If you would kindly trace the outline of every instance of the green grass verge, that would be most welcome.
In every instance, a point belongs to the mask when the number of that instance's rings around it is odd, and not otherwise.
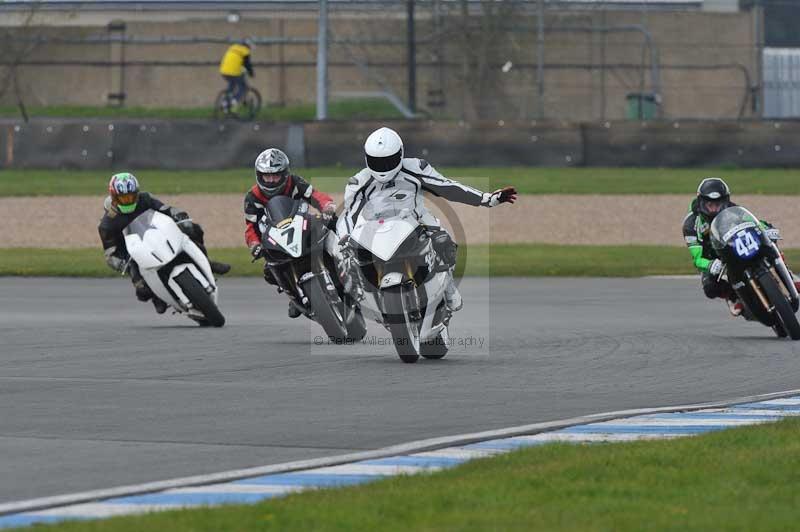
[[[213,115],[213,107],[186,108],[108,107],[86,106],[65,106],[39,106],[25,107],[29,117],[90,118],[173,119],[210,119]],[[329,103],[328,116],[332,119],[370,120],[377,119],[402,119],[403,117],[394,106],[384,99],[358,99],[334,100]],[[301,104],[281,107],[264,105],[256,120],[264,121],[306,121],[315,120],[316,108],[314,104]],[[0,117],[20,117],[19,109],[15,106],[0,106]]]
[[[444,175],[456,177],[464,183],[486,190],[513,184],[523,194],[686,194],[688,202],[702,176],[717,175],[724,177],[736,194],[800,195],[800,171],[775,169],[730,169],[568,168],[532,168],[528,167],[484,168],[440,168]],[[88,171],[16,170],[12,169],[0,172],[0,196],[85,195],[99,195],[105,192],[111,171]],[[128,169],[136,173],[145,189],[157,194],[178,193],[242,193],[252,186],[254,180],[252,168],[208,171],[173,171]],[[347,178],[356,172],[357,168],[335,167],[297,169],[299,174],[310,179],[318,188],[327,192],[342,192]]]
[[[479,460],[442,472],[389,478],[371,484],[295,494],[254,505],[178,511],[35,527],[31,530],[128,532],[141,530],[200,531],[241,531],[462,530],[634,531],[645,530],[793,530],[797,528],[800,474],[796,459],[800,454],[800,419],[789,419],[770,425],[732,429],[683,439],[590,445],[550,444]]]
[[[460,248],[459,272],[471,276],[509,276],[632,277],[649,275],[688,274],[695,273],[685,248],[660,246],[567,246],[536,244],[509,245],[478,245]],[[0,276],[115,277],[115,273],[106,267],[100,249],[66,249],[0,248]],[[217,248],[210,251],[213,258],[233,264],[232,276],[261,276],[261,265],[251,263],[246,247],[236,248]],[[785,250],[789,264],[800,264],[800,249]]]

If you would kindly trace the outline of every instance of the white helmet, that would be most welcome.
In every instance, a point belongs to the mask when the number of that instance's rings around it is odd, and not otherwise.
[[[402,139],[393,129],[382,127],[369,135],[364,145],[366,164],[373,178],[380,183],[390,182],[400,170],[404,153]]]

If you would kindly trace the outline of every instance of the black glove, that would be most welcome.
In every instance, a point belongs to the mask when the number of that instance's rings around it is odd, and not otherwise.
[[[187,221],[191,221],[190,217],[189,217],[188,213],[184,212],[177,212],[173,215],[173,219],[177,224],[181,225]]]
[[[263,254],[263,246],[260,244],[254,244],[254,245],[250,247],[250,252],[254,259],[256,259],[260,258]]]
[[[338,216],[334,213],[332,214],[323,214],[322,216],[325,226],[330,230],[336,232],[336,226],[338,222]]]

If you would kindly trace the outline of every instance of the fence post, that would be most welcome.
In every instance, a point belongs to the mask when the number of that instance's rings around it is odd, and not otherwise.
[[[107,95],[109,105],[120,107],[124,106],[126,97],[125,88],[125,51],[126,23],[123,21],[116,20],[109,23],[107,27],[110,39],[109,45],[111,65],[111,91]]]
[[[537,119],[544,119],[544,95],[545,91],[544,76],[544,17],[545,11],[544,0],[538,0],[537,5],[538,10],[537,19],[537,92],[538,96]]]
[[[327,45],[328,23],[328,11],[327,0],[319,0],[318,38],[317,41],[317,93],[316,120],[323,120],[327,119],[327,88]]]
[[[407,0],[407,41],[408,63],[408,105],[409,109],[412,113],[416,113],[416,55],[415,32],[415,0]]]

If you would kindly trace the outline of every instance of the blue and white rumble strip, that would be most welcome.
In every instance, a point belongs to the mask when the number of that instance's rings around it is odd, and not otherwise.
[[[253,503],[299,491],[365,483],[390,476],[430,472],[452,467],[473,459],[491,456],[521,448],[555,442],[610,442],[683,437],[739,426],[773,422],[788,416],[800,416],[800,394],[791,397],[777,398],[728,406],[706,408],[689,411],[690,407],[671,412],[666,409],[651,409],[645,414],[618,413],[615,419],[612,414],[596,416],[607,420],[571,425],[541,433],[491,439],[430,450],[357,461],[335,465],[255,476],[230,481],[178,487],[154,492],[109,498],[98,497],[88,502],[47,507],[35,510],[9,513],[14,504],[0,506],[0,528],[12,527],[74,519],[93,519],[182,508],[237,503]]]

